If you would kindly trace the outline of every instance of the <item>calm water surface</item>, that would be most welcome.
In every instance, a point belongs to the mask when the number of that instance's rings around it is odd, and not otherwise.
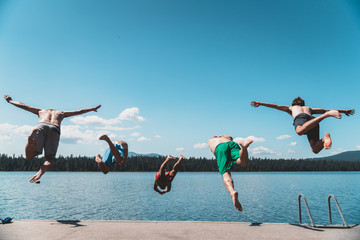
[[[235,188],[239,193],[239,199],[245,210],[241,213],[237,212],[234,208],[230,197],[223,184],[220,173],[189,173],[179,172],[174,181],[171,192],[161,196],[153,190],[154,173],[122,173],[112,172],[106,175],[96,172],[92,173],[74,172],[49,172],[44,175],[40,184],[29,184],[28,179],[35,173],[29,172],[0,172],[0,219],[9,216],[17,220],[23,219],[50,220],[138,220],[161,221],[212,221],[298,223],[298,209],[297,196],[302,193],[306,195],[315,224],[328,224],[327,200],[328,194],[334,194],[338,200],[343,211],[348,224],[360,224],[360,173],[356,172],[350,173],[233,173]],[[334,224],[343,224],[334,204],[332,204],[333,220]],[[303,208],[303,222],[309,222],[305,208]]]

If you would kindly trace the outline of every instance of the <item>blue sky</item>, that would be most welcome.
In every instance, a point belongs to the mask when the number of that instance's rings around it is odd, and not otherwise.
[[[289,105],[294,97],[301,96],[310,107],[349,109],[359,109],[360,43],[360,4],[356,1],[321,0],[317,1],[202,1],[174,0],[94,1],[76,0],[49,1],[1,0],[0,8],[0,95],[9,94],[15,100],[41,108],[54,108],[60,110],[74,110],[102,105],[98,112],[67,119],[62,122],[62,137],[57,154],[91,156],[104,151],[106,143],[96,140],[101,133],[108,133],[114,139],[122,139],[128,142],[130,150],[139,153],[154,153],[203,157],[213,157],[206,144],[209,137],[226,133],[238,139],[251,137],[255,141],[250,150],[250,156],[273,158],[299,158],[314,157],[304,136],[296,136],[291,116],[279,111],[262,107],[252,108],[249,103],[254,100]],[[35,115],[10,105],[4,99],[0,107],[3,112],[0,116],[0,153],[23,155],[27,134],[38,121]],[[321,135],[329,131],[333,139],[332,150],[323,151],[316,156],[325,156],[344,151],[360,149],[358,113],[350,117],[344,116],[341,120],[328,118],[321,123]]]

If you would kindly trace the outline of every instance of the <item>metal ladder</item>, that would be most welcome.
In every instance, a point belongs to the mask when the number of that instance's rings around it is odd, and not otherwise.
[[[303,224],[302,224],[301,205],[301,198],[303,198],[308,214],[310,220],[310,224],[308,224],[312,227],[325,228],[350,228],[346,221],[342,211],[338,202],[334,195],[329,195],[328,198],[328,203],[329,221],[329,225],[315,225],[306,199],[304,194],[299,194],[298,198],[299,216],[299,224],[301,225],[305,225]],[[332,222],[331,208],[330,203],[330,199],[333,198],[336,204],[338,210],[342,219],[343,223],[343,225],[333,225]]]

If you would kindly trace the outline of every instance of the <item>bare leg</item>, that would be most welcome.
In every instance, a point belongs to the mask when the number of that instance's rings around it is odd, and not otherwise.
[[[312,152],[314,152],[316,154],[320,152],[324,147],[324,144],[322,140],[318,140],[316,141],[309,141]]]
[[[325,133],[325,137],[320,140],[314,141],[310,141],[311,150],[316,154],[320,152],[323,148],[328,149],[330,149],[332,144],[332,141],[329,133]]]
[[[28,141],[25,148],[26,159],[28,160],[32,160],[38,155],[36,151],[36,143],[35,136],[37,132],[37,129],[33,129],[31,133],[28,138]]]
[[[161,176],[165,174],[165,170],[168,163],[169,162],[173,160],[175,160],[175,158],[169,155],[168,155],[166,159],[162,164],[160,167],[160,176]]]
[[[111,153],[112,153],[115,158],[116,163],[120,166],[123,165],[124,161],[125,160],[121,157],[120,153],[113,143],[112,143],[110,139],[107,135],[104,135],[100,136],[99,140],[103,140],[107,142],[110,148]]]
[[[37,182],[46,171],[47,171],[53,166],[54,162],[53,160],[48,161],[47,159],[41,167],[37,174],[34,175],[29,181],[29,182],[33,183]]]
[[[328,117],[334,117],[340,119],[341,119],[341,114],[336,110],[330,110],[325,113],[317,117],[306,122],[301,126],[296,127],[296,132],[298,135],[302,135],[306,133],[308,131],[313,128],[317,125],[323,120]]]
[[[175,177],[176,173],[177,173],[179,168],[182,161],[186,159],[184,156],[180,155],[179,158],[179,160],[174,164],[173,169],[170,173],[171,176],[174,177]]]
[[[238,192],[234,190],[234,185],[233,180],[231,176],[230,171],[229,173],[228,171],[223,174],[223,178],[224,184],[226,188],[229,192],[231,197],[232,198],[234,207],[239,211],[243,211],[243,209],[238,199]]]
[[[104,174],[107,174],[110,170],[109,166],[106,165],[102,160],[100,156],[100,154],[97,154],[95,158],[95,160],[98,164],[99,167]]]
[[[236,163],[242,167],[246,167],[248,163],[248,153],[247,149],[252,142],[253,144],[253,141],[251,140],[246,140],[248,141],[243,141],[239,142],[240,146],[241,146],[241,150],[239,152],[239,157],[236,162],[238,162]]]

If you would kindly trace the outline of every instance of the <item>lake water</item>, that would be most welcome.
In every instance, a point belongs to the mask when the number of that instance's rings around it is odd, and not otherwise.
[[[301,192],[306,196],[315,224],[328,224],[327,198],[330,193],[335,195],[342,209],[348,224],[360,224],[360,172],[322,173],[232,173],[236,189],[239,193],[239,199],[245,210],[241,213],[235,210],[230,197],[223,184],[220,173],[190,173],[179,172],[173,182],[172,191],[164,195],[160,195],[153,190],[154,173],[126,172],[112,172],[106,175],[99,172],[49,172],[44,175],[40,184],[29,184],[28,179],[35,173],[31,172],[0,172],[0,219],[9,216],[17,220],[23,219],[46,220],[137,220],[160,221],[209,221],[294,223],[298,223],[298,196]],[[333,224],[343,224],[332,200]],[[303,222],[309,222],[305,207],[303,209]]]

